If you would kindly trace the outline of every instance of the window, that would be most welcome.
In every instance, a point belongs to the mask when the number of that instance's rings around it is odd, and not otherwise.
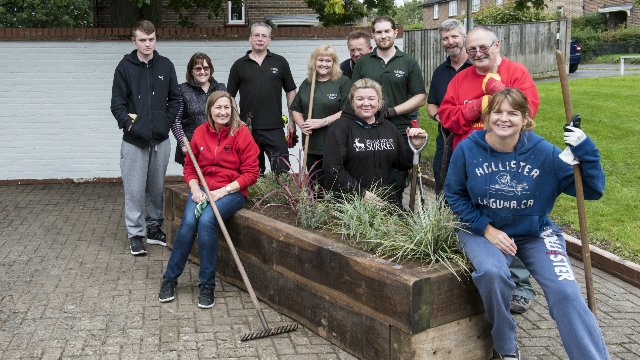
[[[433,7],[433,19],[438,19],[439,17],[439,4],[435,4]]]
[[[234,5],[231,0],[227,2],[228,14],[228,24],[245,24],[245,10],[244,1],[242,4]]]
[[[472,5],[472,12],[478,12],[480,9],[480,0],[473,0]]]
[[[558,5],[557,8],[557,14],[561,17],[565,16],[564,15],[564,6],[560,5]]]
[[[498,6],[502,6],[503,4],[503,0],[496,0],[496,5]]]
[[[457,14],[457,0],[454,0],[449,2],[449,14],[448,12],[449,17],[456,16]]]

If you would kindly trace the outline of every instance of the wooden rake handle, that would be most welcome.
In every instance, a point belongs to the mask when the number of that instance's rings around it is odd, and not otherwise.
[[[231,252],[238,269],[252,301],[257,311],[261,323],[265,331],[269,330],[266,318],[260,305],[239,257],[222,218],[217,207],[199,166],[190,146],[189,140],[184,136],[184,143],[187,148],[188,153],[193,163],[199,178],[204,188],[217,220],[220,228],[225,238],[227,244]]]

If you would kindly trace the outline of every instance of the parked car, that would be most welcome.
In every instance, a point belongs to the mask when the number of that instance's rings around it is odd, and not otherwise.
[[[581,61],[581,47],[579,42],[575,40],[571,40],[570,48],[569,71],[571,73],[575,73],[573,72],[577,71],[579,65]]]

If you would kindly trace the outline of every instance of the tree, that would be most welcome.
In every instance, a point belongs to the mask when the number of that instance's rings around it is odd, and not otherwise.
[[[305,0],[306,4],[319,15],[319,20],[326,26],[336,26],[355,23],[371,12],[376,10],[378,15],[393,15],[395,11],[393,0]]]
[[[0,0],[0,27],[30,27],[37,28],[60,27],[89,27],[93,26],[92,2],[89,0],[49,0],[45,1],[37,0]]]
[[[396,14],[394,19],[398,25],[402,25],[405,30],[412,29],[420,29],[424,28],[423,17],[423,13],[421,5],[423,1],[421,0],[409,0],[404,2],[404,4],[396,8]]]
[[[516,23],[541,21],[548,20],[552,20],[553,16],[543,11],[530,8],[520,9],[516,3],[517,2],[508,2],[501,6],[491,5],[493,6],[484,7],[473,16],[475,25],[499,24]]]

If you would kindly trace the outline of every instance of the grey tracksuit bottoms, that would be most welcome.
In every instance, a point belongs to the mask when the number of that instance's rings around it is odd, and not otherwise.
[[[161,226],[163,221],[163,187],[171,149],[170,139],[166,139],[161,144],[145,147],[139,147],[123,141],[121,145],[120,164],[125,196],[125,222],[129,239],[135,236],[146,236],[146,227]]]

